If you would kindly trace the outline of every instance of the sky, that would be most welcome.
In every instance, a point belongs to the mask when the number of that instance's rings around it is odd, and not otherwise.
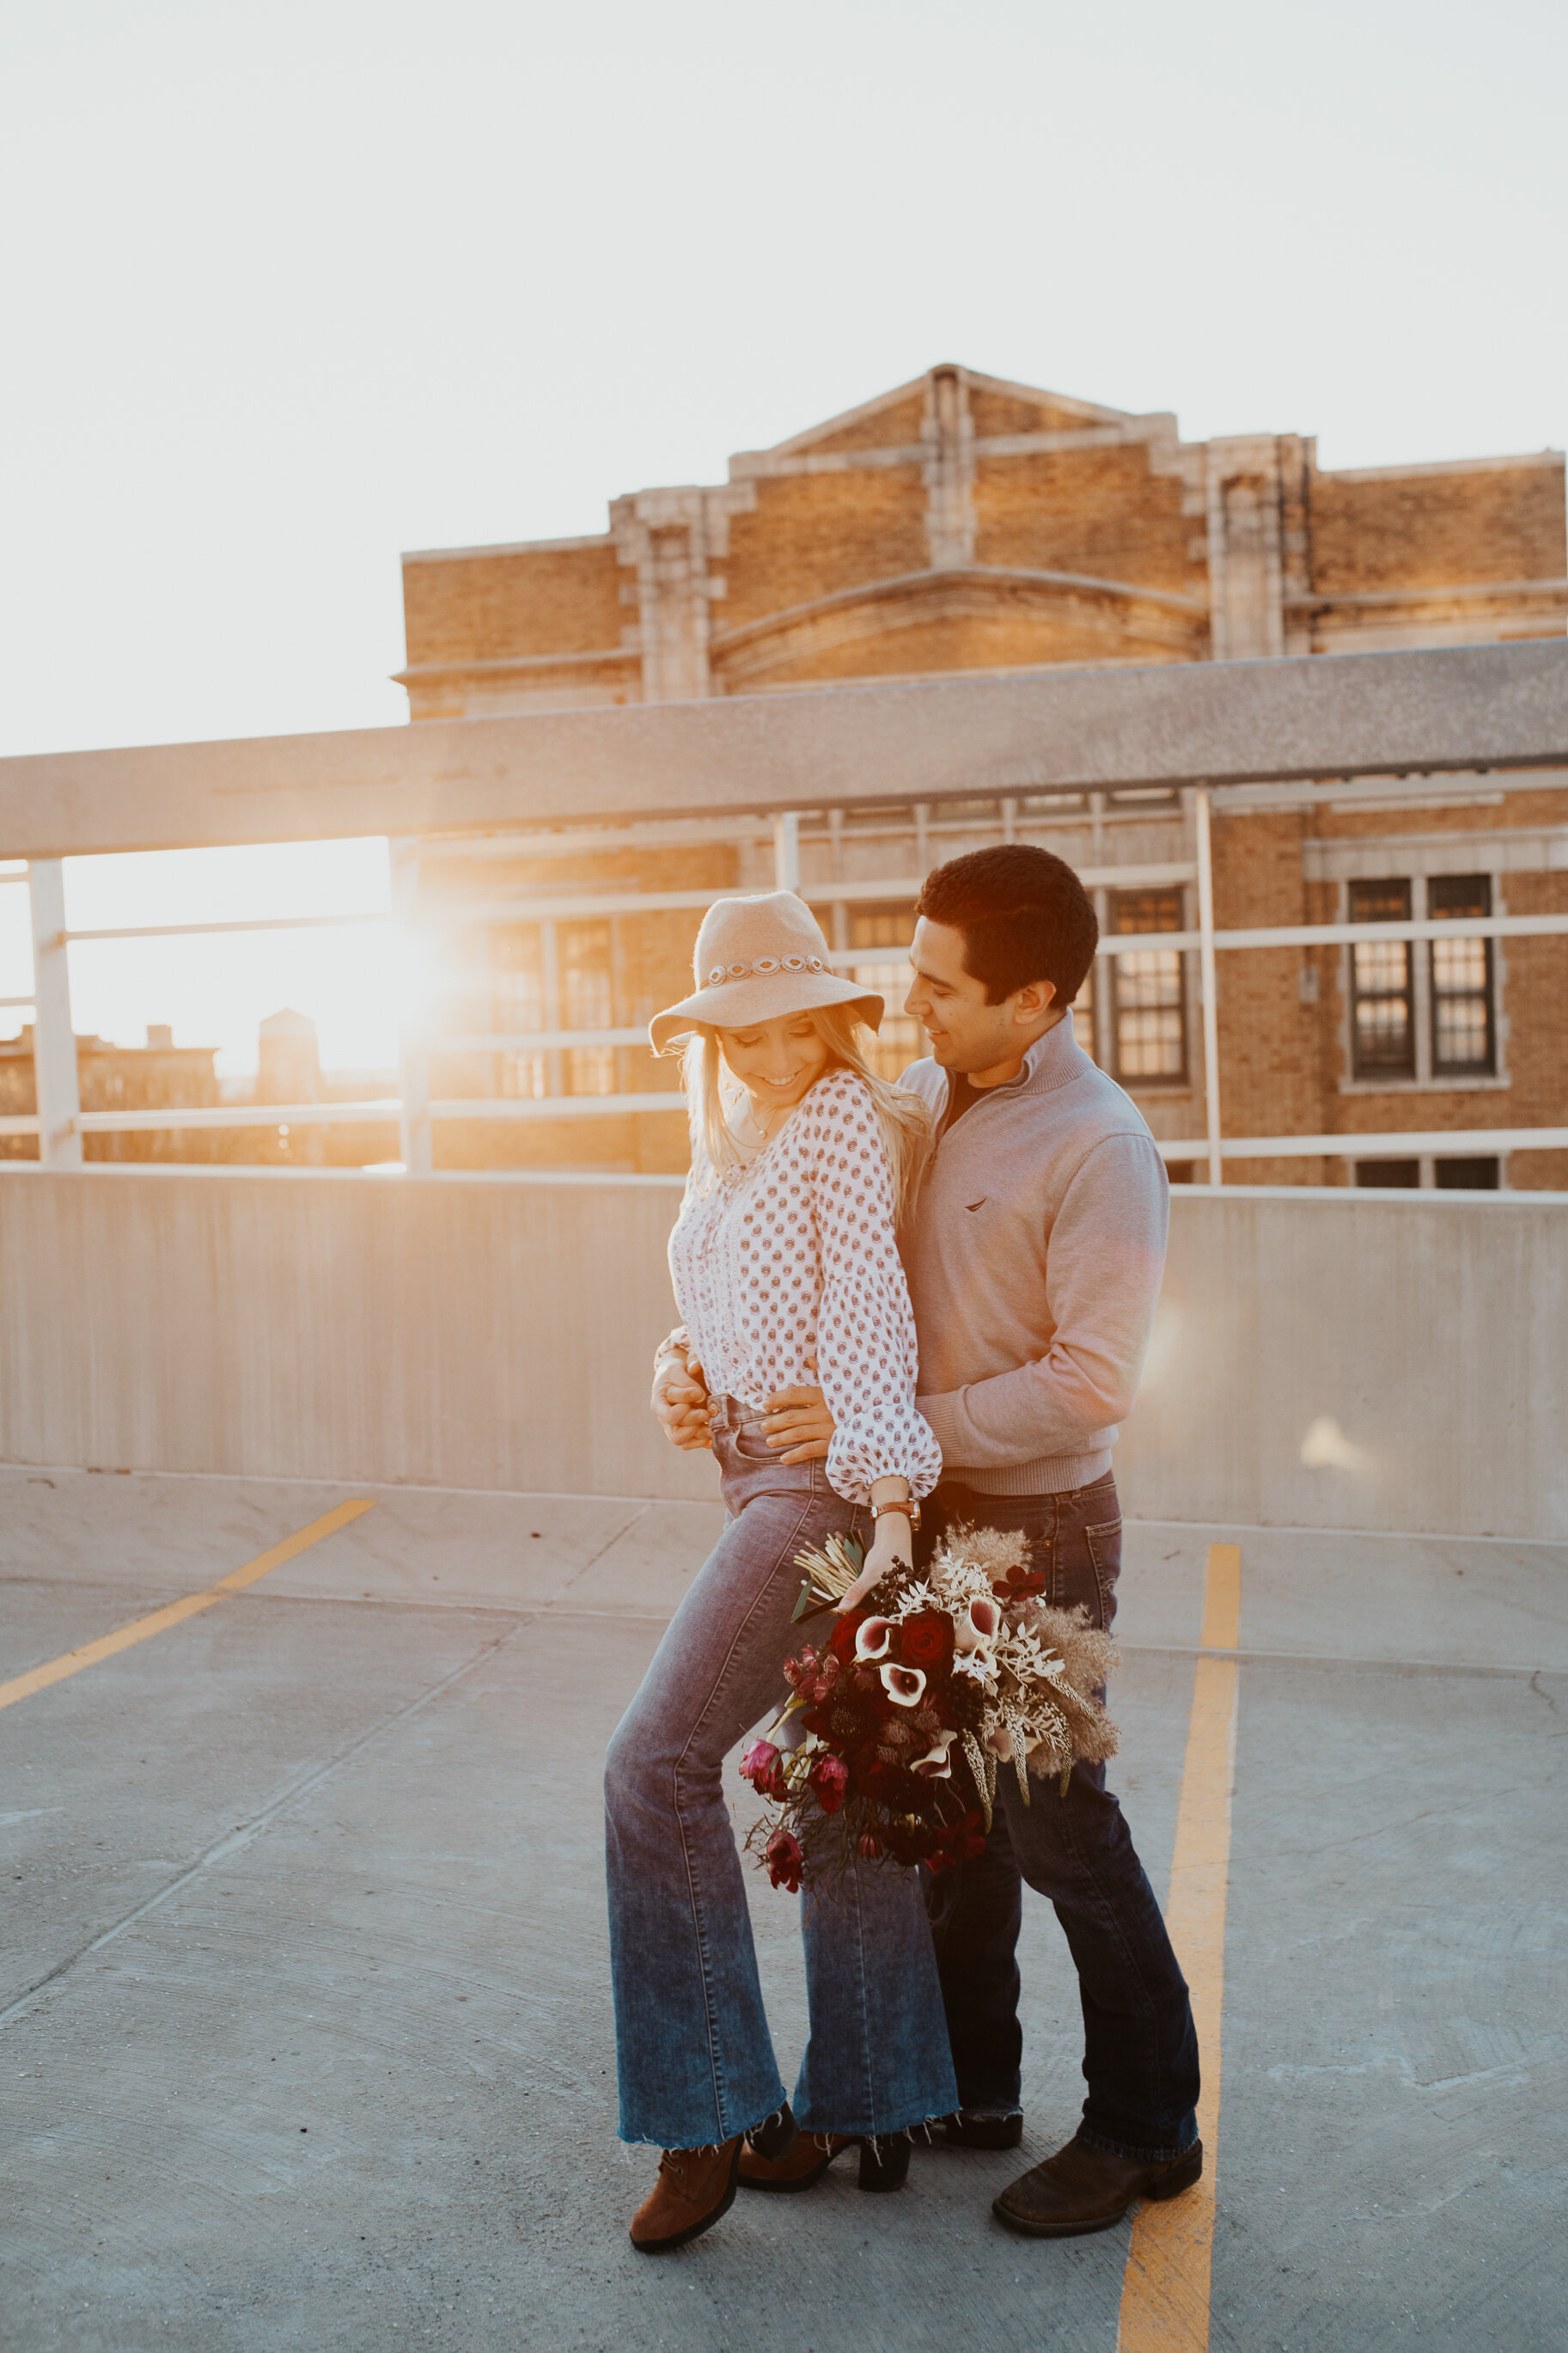
[[[1563,136],[1568,14],[1561,0],[0,0],[0,754],[403,723],[400,551],[602,531],[610,497],[647,484],[722,480],[731,450],[766,445],[947,360],[1130,409],[1174,409],[1186,437],[1253,430],[1315,432],[1321,464],[1352,467],[1537,449],[1568,443],[1568,142]],[[261,1014],[309,997],[331,1064],[389,1063],[393,948],[363,932],[313,942],[73,950],[76,1022],[133,1043],[155,1019],[245,1069]],[[385,904],[384,849],[363,844],[73,864],[67,903],[79,926]],[[26,987],[18,891],[0,890],[0,997]]]

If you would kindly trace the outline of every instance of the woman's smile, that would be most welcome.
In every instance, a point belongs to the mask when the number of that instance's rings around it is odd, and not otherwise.
[[[749,1029],[720,1029],[719,1039],[723,1059],[733,1077],[742,1082],[755,1106],[795,1106],[828,1065],[831,1051],[808,1014],[780,1017]],[[786,1065],[777,1060],[781,1053],[790,1058]]]

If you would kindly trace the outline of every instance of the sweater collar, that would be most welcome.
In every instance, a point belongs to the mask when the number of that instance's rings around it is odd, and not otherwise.
[[[1076,1041],[1070,1008],[1066,1017],[1030,1046],[1017,1077],[993,1088],[974,1091],[980,1100],[1019,1093],[1037,1094],[1051,1092],[1072,1082],[1096,1066]]]

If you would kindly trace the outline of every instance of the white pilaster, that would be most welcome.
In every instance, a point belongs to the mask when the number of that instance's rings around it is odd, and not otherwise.
[[[426,1025],[416,1008],[406,1009],[399,1034],[400,1154],[406,1176],[427,1176],[433,1172],[432,1126],[429,1113],[429,1058]],[[397,922],[412,944],[418,920],[420,847],[416,840],[395,839],[390,844],[393,909]]]
[[[1260,659],[1283,655],[1285,649],[1279,447],[1274,436],[1239,436],[1217,438],[1206,444],[1207,537],[1210,591],[1212,658],[1218,659]]]
[[[78,1065],[71,1010],[62,860],[31,860],[28,871],[35,981],[34,1063],[41,1162],[55,1168],[82,1166]]]
[[[932,569],[965,568],[974,562],[973,434],[964,371],[951,366],[933,369],[928,376],[922,438],[926,452],[923,470],[927,496],[928,560]]]
[[[724,594],[724,578],[712,566],[727,555],[730,515],[755,509],[755,486],[749,482],[711,490],[697,488],[647,491],[613,501],[610,519],[621,565],[634,572],[635,583],[622,589],[623,599],[637,606],[637,622],[628,638],[641,652],[643,700],[652,702],[705,698],[712,691],[709,651],[712,631],[710,605]]]

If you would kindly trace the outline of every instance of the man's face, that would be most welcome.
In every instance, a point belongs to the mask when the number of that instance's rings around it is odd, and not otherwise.
[[[1047,985],[1026,991],[995,1005],[987,1004],[985,985],[964,970],[964,938],[960,929],[919,919],[910,956],[916,975],[903,1008],[921,1022],[930,1040],[932,1056],[942,1068],[963,1073],[987,1072],[1013,1059],[1040,1031],[1052,993]]]

